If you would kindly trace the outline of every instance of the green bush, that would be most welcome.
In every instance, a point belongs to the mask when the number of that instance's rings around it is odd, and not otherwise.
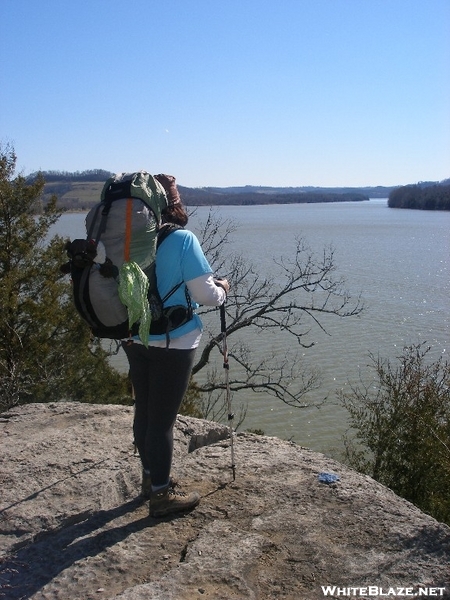
[[[350,392],[339,393],[340,400],[349,413],[350,433],[344,439],[347,462],[354,468],[371,476],[437,519],[450,525],[450,364],[441,358],[435,362],[427,363],[427,355],[430,349],[421,344],[405,347],[396,367],[390,361],[371,357],[375,377],[369,385],[351,386]]]

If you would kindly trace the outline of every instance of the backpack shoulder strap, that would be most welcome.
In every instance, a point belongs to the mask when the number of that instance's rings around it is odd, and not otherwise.
[[[178,225],[169,223],[164,223],[160,228],[158,232],[157,245],[158,249],[161,244],[169,235],[175,231],[184,229],[183,227]]]
[[[169,235],[175,231],[184,229],[182,226],[174,224],[168,223],[164,223],[160,228],[158,232],[157,245],[157,250],[161,244]],[[161,300],[163,304],[183,285],[183,281],[174,286]],[[156,286],[156,271],[157,270],[153,269],[152,275],[155,286]]]
[[[102,234],[106,228],[106,224],[113,199],[109,198],[97,205],[95,210],[95,214],[88,232],[87,233],[87,240],[96,239],[94,240],[98,243]],[[101,214],[99,223],[95,237],[94,236],[94,231],[97,221],[100,210],[101,210]]]

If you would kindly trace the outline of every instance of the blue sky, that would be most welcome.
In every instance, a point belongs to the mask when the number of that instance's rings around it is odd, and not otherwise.
[[[14,144],[20,170],[26,174],[40,169],[72,171],[101,168],[117,172],[139,170],[173,173],[181,185],[358,186],[404,184],[450,177],[450,0],[0,0],[0,142]]]

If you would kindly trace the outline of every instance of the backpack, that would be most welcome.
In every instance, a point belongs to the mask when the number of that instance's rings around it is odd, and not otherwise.
[[[86,218],[87,239],[77,239],[65,244],[69,262],[62,266],[62,271],[71,274],[73,286],[73,298],[76,309],[89,326],[93,335],[99,338],[122,339],[139,334],[143,343],[147,346],[149,334],[165,334],[169,343],[169,332],[191,320],[193,313],[189,294],[185,287],[187,306],[179,305],[165,308],[164,304],[183,283],[179,283],[162,299],[159,294],[156,281],[155,262],[157,248],[178,226],[161,223],[161,213],[167,205],[167,198],[163,187],[154,177],[143,171],[138,173],[120,174],[107,180],[101,194],[101,202],[91,209]],[[124,305],[124,289],[129,291]]]

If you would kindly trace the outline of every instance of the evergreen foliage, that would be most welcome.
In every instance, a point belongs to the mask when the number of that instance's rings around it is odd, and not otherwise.
[[[437,519],[450,524],[450,364],[440,359],[433,363],[427,363],[428,348],[420,344],[405,348],[396,366],[387,361],[372,356],[372,367],[377,377],[368,385],[353,386],[350,392],[340,392],[340,400],[349,413],[353,436],[345,436],[346,459],[352,467],[371,476]]]
[[[41,200],[44,178],[38,174],[31,183],[21,175],[15,176],[16,155],[13,148],[7,146],[0,149],[0,301],[2,308],[0,319],[0,410],[6,410],[17,404],[69,400],[104,403],[109,402],[126,402],[127,380],[108,365],[108,352],[99,345],[93,346],[90,342],[89,331],[78,317],[72,302],[70,283],[59,273],[59,267],[66,259],[63,239],[57,236],[48,241],[49,229],[59,218],[55,196],[43,206]]]

